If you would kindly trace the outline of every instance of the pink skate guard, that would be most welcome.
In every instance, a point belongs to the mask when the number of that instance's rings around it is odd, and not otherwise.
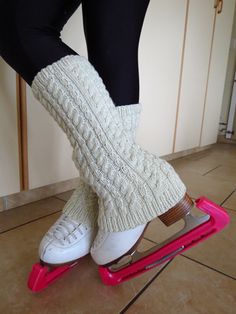
[[[66,265],[55,267],[55,269],[51,270],[50,271],[48,266],[44,266],[39,263],[34,264],[31,272],[28,279],[28,288],[34,292],[38,292],[46,288],[47,286],[55,281],[66,272],[77,265],[78,261],[74,262],[74,263]]]
[[[133,278],[169,260],[197,244],[207,239],[207,238],[220,231],[229,224],[230,220],[229,216],[225,210],[215,203],[202,196],[195,201],[196,207],[208,215],[206,215],[199,217],[195,217],[190,213],[185,216],[185,227],[173,236],[163,242],[144,252],[140,252],[136,251],[132,254],[126,256],[120,259],[117,263],[107,267],[103,266],[99,266],[99,273],[104,284],[109,285],[116,285],[125,281]],[[127,258],[129,259],[127,263]],[[122,260],[124,264],[122,265]]]

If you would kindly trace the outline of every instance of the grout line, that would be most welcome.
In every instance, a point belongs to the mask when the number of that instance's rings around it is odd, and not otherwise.
[[[75,190],[76,189],[72,189],[61,193],[59,193],[53,196],[55,198],[61,200],[65,202],[66,202],[70,199],[66,200],[64,199],[59,197],[58,195],[61,194],[69,192],[71,192],[70,198],[71,196]]]
[[[158,245],[158,243],[146,237],[143,237],[143,239],[144,239],[151,242],[156,245],[157,243]]]
[[[236,188],[222,201],[224,202],[221,202],[220,206],[224,206],[223,205],[232,195],[236,190]]]
[[[208,171],[201,176],[204,176],[211,172],[220,167],[222,167],[222,165],[219,165],[214,168]]]
[[[65,200],[57,196],[52,196],[57,199],[65,202],[65,203],[70,199],[66,200]]]
[[[55,198],[53,194],[52,196],[49,196],[42,198],[34,200],[31,200],[28,202],[20,204],[14,207],[7,208],[2,211],[0,211],[0,213],[1,213],[6,210],[10,210],[19,209],[21,207],[31,205],[31,204],[39,202],[48,200],[54,198]],[[8,196],[5,196],[1,198],[7,198],[7,201],[4,203],[8,205],[9,199],[8,201],[9,197]],[[67,202],[61,199],[57,198],[59,200],[65,203]]]
[[[129,308],[140,296],[151,284],[167,267],[172,261],[174,259],[171,259],[171,260],[167,262],[163,268],[158,272],[157,273],[157,274],[153,276],[148,282],[134,297],[121,311],[121,312],[118,313],[121,314],[122,314],[126,312]]]
[[[5,230],[1,232],[0,231],[0,235],[10,231],[14,230],[18,228],[26,225],[41,219],[48,217],[57,213],[61,212],[61,210],[57,210],[59,211],[56,211],[50,214],[43,216],[37,218],[29,221],[25,223],[18,225],[9,229]]]
[[[179,255],[188,259],[195,262],[212,270],[217,272],[230,278],[236,280],[236,278],[235,278],[232,276],[226,274],[212,267],[200,262],[199,261],[189,257],[183,254],[179,254]],[[144,237],[144,239],[149,241],[157,245],[158,243],[148,238]],[[236,213],[236,211],[234,210],[230,210],[232,211]]]
[[[223,271],[220,271],[210,266],[200,262],[199,261],[194,259],[182,254],[179,255],[194,262],[208,268],[209,269],[214,271],[231,279],[236,280],[236,278],[232,276],[222,272]]]
[[[229,208],[224,206],[224,207],[228,212],[229,210],[232,214],[236,214],[236,209]]]
[[[208,268],[217,272],[230,278],[236,280],[236,278],[235,278],[232,276],[226,274],[212,267],[200,262],[199,261],[189,257],[188,256],[183,254],[178,254],[181,256],[186,258],[199,264]],[[144,238],[145,240],[149,240],[151,242],[155,244],[159,244],[158,243],[145,237]]]

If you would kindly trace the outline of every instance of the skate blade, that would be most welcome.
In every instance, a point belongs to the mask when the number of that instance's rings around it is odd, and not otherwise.
[[[195,206],[207,215],[196,217],[189,213],[184,218],[185,223],[184,228],[166,240],[146,251],[142,252],[136,251],[123,257],[117,262],[108,267],[102,266],[99,267],[99,273],[104,284],[111,285],[115,285],[135,277],[171,259],[175,256],[183,252],[206,239],[212,235],[222,230],[230,221],[229,216],[223,208],[202,196],[195,201]]]
[[[37,263],[33,265],[32,270],[29,276],[27,285],[30,290],[34,292],[39,292],[46,288],[50,284],[54,282],[66,272],[73,268],[74,267],[78,264],[78,261],[76,261],[70,264],[56,267],[53,269],[51,271],[49,266],[43,265],[41,263]]]

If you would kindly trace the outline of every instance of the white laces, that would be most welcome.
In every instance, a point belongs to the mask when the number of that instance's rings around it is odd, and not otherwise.
[[[65,241],[71,244],[71,238],[75,240],[79,239],[78,238],[75,231],[78,231],[82,236],[83,234],[81,227],[80,229],[81,224],[76,222],[65,215],[61,218],[51,227],[47,233],[47,236],[52,239],[59,241],[63,246]]]

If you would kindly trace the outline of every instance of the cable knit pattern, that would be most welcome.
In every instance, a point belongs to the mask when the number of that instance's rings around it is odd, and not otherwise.
[[[64,130],[74,148],[72,157],[76,166],[86,182],[90,185],[100,198],[98,225],[102,230],[113,232],[127,230],[150,221],[178,203],[183,197],[186,192],[186,187],[169,163],[144,150],[127,136],[122,126],[122,122],[110,96],[96,70],[86,58],[78,55],[68,55],[39,71],[33,80],[32,89],[35,96],[45,107]]]
[[[74,220],[78,222],[83,223],[93,228],[97,224],[98,208],[98,200],[97,196],[90,187],[86,183],[81,180],[78,186],[72,194],[72,195],[65,205],[62,212],[69,216]],[[141,109],[141,103],[129,105],[115,107],[121,118],[123,127],[127,135],[133,140],[135,139],[136,130],[138,126]]]
[[[97,222],[98,212],[98,198],[96,194],[90,187],[90,186],[81,180],[78,186],[73,193],[70,198],[65,205],[62,212],[74,220],[80,223],[88,226],[92,228],[96,226]]]

